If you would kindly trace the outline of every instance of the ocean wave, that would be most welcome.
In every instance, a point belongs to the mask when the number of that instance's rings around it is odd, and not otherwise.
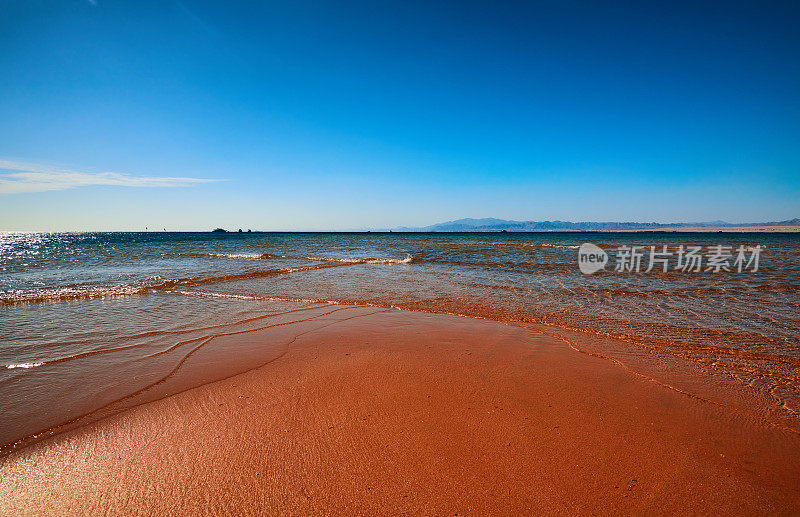
[[[548,243],[505,241],[476,241],[474,242],[453,242],[447,244],[454,245],[458,245],[467,247],[486,246],[499,248],[520,249],[528,248],[539,249],[579,249],[581,245],[575,244],[554,244]]]
[[[39,362],[35,363],[27,363],[11,364],[4,366],[8,369],[15,369],[19,368],[26,369],[32,368],[40,366],[44,364],[43,362]]]
[[[38,303],[116,297],[143,294],[150,292],[167,291],[180,287],[189,287],[231,281],[245,280],[259,278],[361,264],[406,264],[411,262],[412,258],[410,254],[406,259],[309,259],[328,263],[302,267],[265,269],[208,277],[195,277],[161,280],[155,283],[110,286],[72,287],[40,290],[0,292],[0,305],[11,305],[27,303]]]
[[[70,287],[29,291],[0,292],[0,305],[10,305],[24,303],[51,302],[88,299],[126,296],[144,293],[153,287],[144,285],[119,285],[107,287]]]
[[[268,301],[292,302],[299,303],[314,303],[344,305],[340,301],[334,300],[307,298],[280,297],[274,296],[268,296],[246,295],[230,293],[226,293],[203,291],[174,291],[176,294],[197,297],[204,297],[234,299]]]
[[[368,259],[365,263],[372,264],[409,264],[414,262],[414,257],[409,254],[403,259]]]
[[[325,262],[336,262],[346,264],[384,264],[388,265],[409,264],[415,260],[412,255],[408,254],[404,259],[382,258],[375,258],[371,257],[363,258],[340,258],[318,257],[303,257],[309,260]]]
[[[299,256],[283,255],[267,253],[209,253],[204,256],[220,258],[256,260],[273,259],[289,259],[308,260],[322,262],[335,262],[347,264],[385,264],[389,265],[396,264],[410,264],[415,259],[409,253],[404,259],[365,257],[367,258],[351,257],[340,258],[332,257],[304,256]]]
[[[547,248],[560,249],[579,249],[581,245],[570,245],[554,244],[542,243],[537,245],[532,245],[535,247]]]
[[[208,253],[207,256],[215,257],[219,258],[242,259],[261,260],[266,259],[289,258],[285,255],[281,255],[265,253],[248,254],[244,253]]]

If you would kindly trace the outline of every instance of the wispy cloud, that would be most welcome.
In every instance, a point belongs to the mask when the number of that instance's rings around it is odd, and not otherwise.
[[[135,176],[125,173],[107,172],[95,173],[74,171],[27,163],[4,160],[0,159],[0,194],[14,194],[63,190],[86,186],[155,187],[181,187],[195,184],[222,181],[215,179],[204,179],[185,177],[149,177]]]
[[[181,2],[177,1],[176,3],[180,10],[195,23],[204,30],[208,33],[213,36],[218,36],[217,32],[213,26],[212,26]]]

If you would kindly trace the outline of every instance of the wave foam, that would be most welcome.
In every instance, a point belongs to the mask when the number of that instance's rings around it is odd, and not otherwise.
[[[29,291],[0,292],[0,305],[10,305],[20,303],[51,302],[124,296],[144,293],[152,287],[145,285],[118,285],[120,286],[100,287],[60,288]]]
[[[383,264],[387,265],[408,264],[412,263],[414,259],[412,255],[408,254],[405,259],[379,258],[368,257],[366,258],[340,258],[318,257],[304,257],[310,260],[326,262],[335,262],[349,264]]]
[[[289,258],[284,255],[278,255],[266,253],[258,254],[232,253],[210,253],[207,255],[214,257],[222,258],[241,259],[256,259],[254,260],[277,258]]]
[[[251,254],[243,253],[209,253],[205,256],[220,258],[257,260],[266,259],[301,259],[322,262],[333,262],[347,264],[408,264],[414,261],[413,256],[409,254],[403,259],[369,257],[363,258],[343,258],[327,257],[305,256],[294,256],[265,253],[255,253]]]
[[[37,363],[26,363],[12,364],[6,365],[7,370],[8,369],[13,369],[20,368],[27,369],[36,367],[40,366],[44,364],[43,362],[39,362]]]

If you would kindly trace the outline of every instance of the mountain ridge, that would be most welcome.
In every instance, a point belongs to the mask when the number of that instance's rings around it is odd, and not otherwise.
[[[507,220],[495,218],[464,218],[420,227],[396,227],[391,231],[408,232],[455,232],[466,231],[470,232],[481,231],[608,231],[635,230],[650,230],[692,228],[767,227],[800,226],[800,218],[796,218],[780,221],[757,223],[730,223],[723,221],[661,223],[651,222],[575,222],[555,220],[551,221],[525,221]]]

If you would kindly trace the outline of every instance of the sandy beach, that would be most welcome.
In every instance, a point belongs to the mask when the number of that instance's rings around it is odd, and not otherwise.
[[[579,353],[562,342],[522,328],[482,320],[393,310],[379,312],[362,308],[327,316],[334,323],[299,335],[277,358],[259,368],[139,406],[86,426],[55,435],[0,460],[0,514],[133,514],[181,515],[218,513],[259,514],[389,514],[464,515],[536,513],[591,514],[797,514],[800,508],[800,436],[748,416],[665,388],[603,359]]]
[[[800,2],[272,2],[82,0],[73,2],[3,1],[0,13],[0,240],[0,516],[314,516],[787,515],[800,515]]]

